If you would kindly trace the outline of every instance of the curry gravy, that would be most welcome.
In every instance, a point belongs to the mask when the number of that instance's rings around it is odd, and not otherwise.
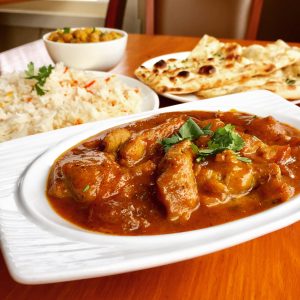
[[[224,223],[257,213],[288,200],[300,191],[300,131],[288,125],[278,122],[271,117],[262,118],[234,111],[218,112],[188,111],[167,113],[125,125],[121,130],[112,129],[94,136],[78,144],[58,157],[49,174],[46,194],[51,205],[56,212],[65,219],[83,228],[93,231],[121,235],[147,235],[173,233],[198,229]],[[201,150],[209,148],[209,142],[219,128],[224,128],[227,124],[235,125],[234,131],[243,141],[243,146],[238,152],[226,149],[215,154],[197,160],[197,154],[190,148],[193,143]],[[184,139],[173,145],[165,152],[161,141],[176,135],[189,118],[203,128],[210,128],[212,135],[205,135],[193,140]]]

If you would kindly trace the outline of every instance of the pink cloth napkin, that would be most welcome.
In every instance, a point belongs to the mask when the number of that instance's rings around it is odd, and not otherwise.
[[[48,54],[46,49],[42,40],[37,40],[37,41],[23,45],[13,49],[0,53],[0,74],[9,73],[16,71],[22,71],[27,68],[27,64],[32,61],[36,67],[41,67],[39,66],[53,64],[53,62]]]

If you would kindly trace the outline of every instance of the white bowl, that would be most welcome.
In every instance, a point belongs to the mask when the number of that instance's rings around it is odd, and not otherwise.
[[[120,33],[122,37],[114,40],[92,43],[61,43],[48,40],[49,35],[53,32],[46,33],[43,38],[46,48],[50,56],[55,63],[62,62],[67,66],[72,68],[89,70],[108,71],[117,65],[121,60],[125,51],[127,43],[128,35],[125,31],[114,29],[100,27],[95,29],[98,29],[102,31],[112,31]],[[71,30],[78,29],[76,28],[71,28]]]

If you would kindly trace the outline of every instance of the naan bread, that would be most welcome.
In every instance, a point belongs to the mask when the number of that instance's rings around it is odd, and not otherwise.
[[[243,47],[236,43],[224,43],[211,36],[205,35],[191,52],[188,58],[181,60],[171,59],[158,61],[152,68],[148,68],[141,66],[135,71],[135,75],[142,81],[158,92],[161,93],[184,94],[193,93],[226,85],[248,79],[255,76],[270,74],[281,68],[292,64],[300,60],[300,51],[287,45],[287,44],[280,40],[266,46],[253,45],[248,47]]]
[[[161,93],[165,93],[167,92],[175,94],[187,94],[195,92],[200,90],[202,83],[197,79],[199,78],[198,71],[199,67],[197,62],[192,60],[185,59],[183,60],[171,59],[165,60],[161,60],[155,63],[152,68],[148,68],[141,66],[135,71],[135,75],[142,81],[158,92]]]
[[[174,59],[167,60],[163,60],[159,61],[150,69],[143,66],[140,66],[135,72],[136,77],[143,82],[148,85],[159,93],[165,93],[167,92],[175,94],[186,94],[193,93],[200,90],[201,84],[195,71],[195,67],[191,64],[187,64],[187,62]]]
[[[228,65],[227,59],[231,59],[237,62],[241,65],[247,66],[247,72],[260,73],[254,75],[259,75],[268,74],[276,70],[292,64],[299,60],[299,49],[295,47],[291,47],[282,40],[278,40],[265,46],[258,45],[256,44],[244,47],[236,43],[223,43],[211,36],[205,35],[192,51],[188,59],[195,59],[202,62],[207,57],[212,56],[217,57],[222,61],[218,63]]]
[[[259,76],[253,77],[248,80],[244,80],[240,82],[236,82],[229,85],[226,85],[216,88],[199,91],[195,94],[201,98],[208,98],[252,90],[257,89],[265,89],[273,92],[289,100],[293,100],[300,99],[300,62],[295,64],[278,70],[274,72],[268,76]]]

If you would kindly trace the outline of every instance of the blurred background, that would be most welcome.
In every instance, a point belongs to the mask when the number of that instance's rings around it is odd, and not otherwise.
[[[200,36],[205,33],[221,38],[247,38],[245,21],[248,17],[248,11],[253,1],[249,0],[158,0],[154,1],[140,0],[127,0],[124,16],[123,29],[130,33],[148,33],[146,23],[149,2],[155,3],[153,33],[162,34]],[[15,3],[4,3],[0,1],[0,52],[39,39],[44,33],[56,28],[82,26],[100,26],[104,25],[109,0],[62,0],[40,1],[23,1]],[[300,6],[298,1],[294,0],[261,0],[262,6],[259,15],[259,20],[255,38],[261,40],[275,40],[279,38],[291,42],[300,42]]]

